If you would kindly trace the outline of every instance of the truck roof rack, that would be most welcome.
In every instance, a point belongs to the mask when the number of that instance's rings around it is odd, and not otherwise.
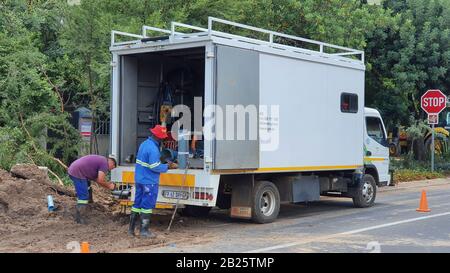
[[[176,22],[171,22],[171,30],[148,26],[143,26],[141,35],[112,30],[111,35],[111,48],[127,45],[131,45],[145,43],[158,42],[162,40],[167,40],[171,41],[202,37],[212,38],[214,37],[223,38],[245,43],[249,43],[255,46],[269,47],[285,51],[289,51],[295,53],[310,53],[322,55],[329,57],[344,58],[350,61],[355,61],[364,63],[364,51],[354,49],[340,46],[318,41],[282,33],[255,27],[222,19],[213,17],[208,17],[208,28],[204,28]],[[216,30],[212,28],[216,24],[221,24],[252,31],[260,33],[268,36],[268,40],[257,39]],[[148,31],[166,34],[166,36],[150,37],[146,36]],[[139,38],[137,39],[117,42],[116,36],[123,36],[129,38]],[[294,41],[296,45],[287,45],[276,41],[281,39]],[[180,28],[187,29],[191,31],[190,33],[176,31]],[[335,52],[326,52],[327,49]],[[311,50],[311,46],[317,48]]]

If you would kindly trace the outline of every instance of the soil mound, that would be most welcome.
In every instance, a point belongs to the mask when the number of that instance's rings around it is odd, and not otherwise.
[[[86,241],[90,243],[92,252],[119,252],[142,249],[149,250],[158,245],[164,245],[177,240],[189,241],[199,236],[189,233],[183,228],[187,226],[186,221],[181,220],[175,221],[170,234],[165,232],[170,218],[170,214],[152,216],[151,225],[151,230],[157,234],[156,238],[143,240],[138,237],[127,236],[128,216],[120,212],[120,207],[109,191],[100,187],[96,183],[92,183],[94,204],[89,204],[88,225],[81,225],[74,222],[76,199],[74,190],[72,186],[60,186],[49,179],[46,169],[30,164],[18,164],[13,167],[10,172],[0,169],[0,242],[0,252],[67,252],[78,251],[72,246],[79,242]],[[48,194],[54,198],[55,212],[48,212],[47,201]]]

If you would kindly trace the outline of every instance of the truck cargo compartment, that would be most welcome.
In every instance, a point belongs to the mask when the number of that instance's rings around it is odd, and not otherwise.
[[[119,164],[125,165],[134,163],[139,145],[148,138],[150,128],[157,124],[161,124],[161,105],[175,106],[182,103],[190,108],[192,117],[194,113],[194,98],[198,96],[204,106],[205,58],[205,47],[200,47],[183,49],[124,55],[120,59],[120,101],[120,143]],[[191,166],[195,168],[203,168],[203,158],[191,158]],[[168,140],[164,144],[167,148],[176,149],[177,142]],[[178,118],[168,118],[168,132],[173,122]],[[191,125],[192,131],[194,127],[193,121]]]

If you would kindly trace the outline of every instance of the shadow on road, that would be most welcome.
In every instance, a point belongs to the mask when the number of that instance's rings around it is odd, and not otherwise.
[[[278,221],[285,219],[298,218],[309,216],[316,213],[321,212],[325,212],[342,211],[352,209],[354,209],[351,199],[345,198],[332,198],[326,197],[325,199],[318,201],[306,203],[286,204],[281,204],[280,212],[278,217]],[[236,224],[243,223],[252,223],[250,220],[236,219],[229,217],[229,210],[225,209],[213,209],[205,220],[208,219],[210,223],[215,222],[218,226],[219,224],[236,223]]]

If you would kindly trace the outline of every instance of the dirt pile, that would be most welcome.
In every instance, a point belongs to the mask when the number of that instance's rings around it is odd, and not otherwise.
[[[88,225],[75,224],[74,219],[76,199],[72,186],[60,186],[50,180],[45,170],[30,164],[21,164],[13,167],[10,172],[0,169],[0,242],[0,252],[72,252],[73,241],[77,242],[88,241],[93,252],[106,252],[129,251],[133,249],[150,249],[155,246],[169,244],[180,240],[184,241],[199,238],[203,234],[186,230],[189,220],[177,218],[170,234],[165,232],[170,218],[170,214],[152,216],[151,229],[158,234],[157,238],[144,240],[127,236],[128,216],[119,212],[120,207],[108,190],[104,189],[94,183],[92,184],[94,204],[89,204]],[[52,195],[56,210],[50,214],[47,207],[47,195]]]
[[[22,230],[26,230],[32,227],[28,223],[38,224],[49,217],[47,206],[47,195],[58,195],[58,188],[61,194],[63,191],[67,192],[55,201],[56,206],[62,207],[73,199],[74,193],[61,187],[53,186],[43,170],[40,170],[37,166],[29,165],[22,165],[16,167],[17,174],[10,173],[0,169],[0,220],[2,224],[0,226],[0,236],[6,232]]]

